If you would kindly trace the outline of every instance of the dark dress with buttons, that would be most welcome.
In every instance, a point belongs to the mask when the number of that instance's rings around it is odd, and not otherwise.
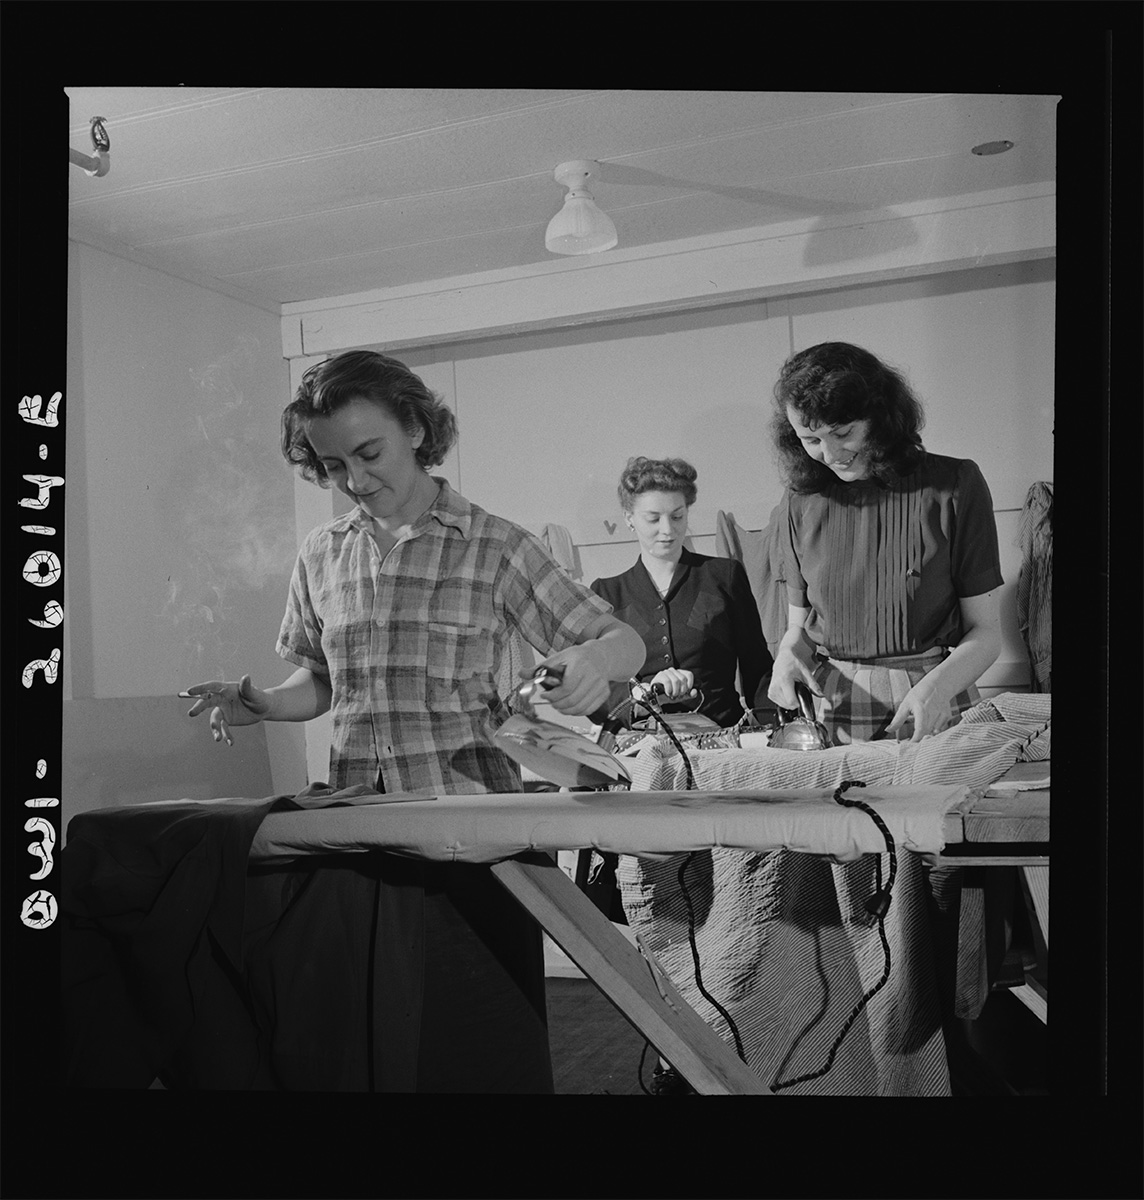
[[[637,679],[650,681],[661,669],[674,668],[691,671],[703,700],[697,710],[723,728],[735,726],[744,715],[743,699],[750,708],[765,707],[773,662],[763,635],[758,609],[742,564],[733,559],[702,555],[683,549],[666,596],[661,597],[641,559],[621,575],[593,581],[591,590],[613,605],[614,615],[642,634],[647,654]],[[617,705],[628,692],[623,682],[615,687],[610,704]]]
[[[735,727],[744,714],[743,698],[752,709],[766,706],[773,661],[764,639],[759,612],[744,568],[738,560],[697,554],[684,549],[676,566],[668,593],[661,597],[641,559],[621,575],[593,581],[591,590],[613,605],[614,615],[642,634],[647,655],[637,678],[644,683],[668,667],[692,671],[696,688],[702,695],[701,703],[663,704],[664,712],[697,710],[723,728]],[[627,924],[615,875],[619,856],[598,852],[580,852],[575,881],[601,911],[617,924]],[[628,695],[628,683],[618,683],[610,696],[610,708],[620,704]]]

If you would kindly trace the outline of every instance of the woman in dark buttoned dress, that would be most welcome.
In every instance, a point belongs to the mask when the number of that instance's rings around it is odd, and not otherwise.
[[[732,728],[757,706],[766,705],[773,662],[763,635],[759,611],[741,562],[699,554],[684,546],[690,508],[697,496],[696,469],[682,459],[654,460],[638,456],[629,460],[622,474],[618,494],[627,525],[639,542],[640,554],[635,564],[621,575],[593,581],[592,590],[613,605],[614,615],[642,635],[647,657],[637,677],[640,683],[661,684],[664,689],[663,711],[696,711],[723,728]],[[616,922],[626,923],[615,875],[618,857],[606,854],[596,856],[600,864],[591,881],[581,882],[591,899]],[[661,1061],[650,1086],[654,1094],[684,1093],[691,1090],[677,1073]],[[624,685],[613,687],[612,707],[625,699]]]
[[[735,727],[747,711],[767,704],[766,693],[773,663],[764,638],[758,609],[741,562],[694,553],[684,545],[690,508],[697,495],[695,468],[681,459],[655,460],[639,457],[628,460],[617,489],[627,524],[639,541],[640,555],[633,567],[617,576],[595,580],[590,588],[613,606],[614,615],[637,630],[645,640],[646,660],[637,677],[640,682],[662,684],[665,694],[664,710],[695,710],[724,728]],[[623,684],[613,690],[613,705],[623,699]]]

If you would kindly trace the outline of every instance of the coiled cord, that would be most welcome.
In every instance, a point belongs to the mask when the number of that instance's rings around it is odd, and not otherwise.
[[[702,980],[701,965],[696,941],[694,908],[685,880],[686,870],[697,852],[691,851],[678,870],[678,882],[688,911],[688,937],[694,965],[695,981],[700,994],[723,1016],[733,1036],[738,1056],[745,1063],[746,1059],[740,1034],[735,1022],[727,1011],[707,990]],[[690,760],[681,743],[664,718],[652,692],[639,701],[653,716],[679,752],[684,766],[688,790],[696,790],[694,774]]]

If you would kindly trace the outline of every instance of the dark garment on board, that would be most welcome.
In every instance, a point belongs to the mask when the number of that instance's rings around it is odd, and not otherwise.
[[[435,1092],[552,1092],[539,927],[482,865],[426,862],[378,852],[305,857],[286,865],[248,865],[249,845],[267,812],[317,806],[287,797],[117,807],[73,817],[61,858],[64,1086],[147,1088],[157,1076],[168,1088]]]

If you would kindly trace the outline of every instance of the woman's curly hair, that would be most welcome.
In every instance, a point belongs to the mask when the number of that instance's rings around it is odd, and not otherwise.
[[[454,414],[404,363],[372,350],[347,351],[306,370],[295,397],[283,412],[281,446],[286,460],[300,468],[303,477],[324,487],[330,486],[326,472],[308,440],[311,420],[328,416],[354,400],[365,399],[382,407],[411,436],[421,430],[423,437],[414,454],[419,464],[426,469],[441,464],[456,440],[458,431]]]
[[[922,408],[902,374],[868,351],[846,342],[825,342],[796,353],[784,363],[774,390],[775,411],[772,416],[772,433],[789,486],[796,492],[820,492],[838,481],[834,472],[808,455],[788,419],[788,405],[798,413],[802,423],[810,428],[847,424],[859,420],[870,421],[867,445],[872,477],[883,481],[907,475],[918,465],[925,453],[919,433],[925,422]]]
[[[618,495],[623,511],[631,514],[636,496],[651,491],[674,492],[682,494],[688,507],[694,504],[697,494],[696,480],[697,474],[695,468],[682,459],[674,458],[655,460],[640,456],[629,459],[622,473],[618,490]]]

